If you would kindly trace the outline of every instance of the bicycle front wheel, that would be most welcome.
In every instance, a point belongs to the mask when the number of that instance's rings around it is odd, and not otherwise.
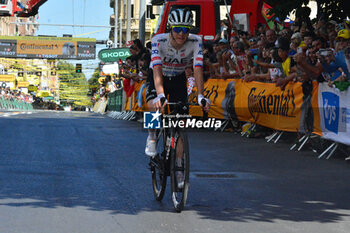
[[[172,199],[174,208],[178,212],[182,211],[186,203],[189,186],[190,161],[189,156],[189,149],[187,135],[182,131],[176,131],[172,139],[171,167],[170,171],[171,179]]]
[[[151,170],[152,176],[152,185],[155,198],[157,201],[161,201],[163,198],[165,192],[167,180],[166,167],[166,161],[165,140],[166,136],[164,130],[162,130],[158,133],[157,140],[157,154],[155,157],[150,159]]]

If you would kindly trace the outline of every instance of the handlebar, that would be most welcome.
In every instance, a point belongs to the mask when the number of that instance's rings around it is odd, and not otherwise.
[[[208,119],[208,113],[204,111],[204,107],[206,106],[207,102],[205,99],[203,99],[201,100],[201,104],[203,107],[202,112],[203,110],[203,118],[204,120]],[[169,102],[166,104],[171,105],[183,105],[183,104],[195,106],[199,106],[199,104],[195,103],[185,103],[179,102],[177,103],[173,102]],[[160,100],[162,107],[166,101],[166,98],[164,97],[163,96]]]

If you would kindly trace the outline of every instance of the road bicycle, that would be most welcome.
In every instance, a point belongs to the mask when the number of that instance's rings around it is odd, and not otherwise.
[[[177,126],[178,127],[162,128],[157,132],[157,155],[150,159],[150,168],[152,175],[152,183],[154,195],[157,201],[162,201],[166,189],[167,181],[167,177],[170,176],[171,190],[171,196],[174,207],[177,213],[182,211],[186,203],[189,186],[190,162],[189,148],[187,135],[183,129]],[[180,109],[184,109],[190,105],[197,105],[199,104],[187,103],[183,103],[167,103],[167,105],[172,106],[174,110],[168,115],[176,115]],[[182,156],[182,160],[180,164],[176,161],[176,156],[179,149]],[[178,179],[177,172],[182,172],[183,178],[180,185]],[[201,103],[204,107],[207,101],[203,99]],[[203,118],[207,118],[207,114],[203,111]],[[182,151],[180,146],[182,142]]]

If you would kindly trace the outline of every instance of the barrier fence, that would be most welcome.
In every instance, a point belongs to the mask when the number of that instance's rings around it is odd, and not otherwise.
[[[327,83],[309,82],[302,83],[298,82],[288,84],[283,91],[273,83],[253,82],[245,82],[240,79],[209,79],[204,85],[204,96],[211,100],[211,109],[209,113],[209,117],[226,120],[234,119],[262,126],[283,132],[294,132],[310,134],[313,133],[329,140],[339,143],[350,145],[350,90],[340,91],[336,88],[330,88]],[[135,83],[135,90],[131,96],[126,100],[125,111],[132,111],[139,112],[148,111],[145,95],[146,91],[146,81]],[[190,106],[190,115],[195,116],[202,116],[202,111],[199,106]],[[195,87],[189,97],[189,101],[197,103]],[[307,137],[303,143],[307,142]]]
[[[26,111],[29,110],[33,110],[33,107],[31,103],[27,103],[27,102],[21,100],[19,101],[16,99],[5,99],[2,95],[0,98],[0,109],[3,110],[22,110]]]

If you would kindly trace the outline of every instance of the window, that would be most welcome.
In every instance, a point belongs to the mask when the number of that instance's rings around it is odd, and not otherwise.
[[[147,5],[146,12],[146,18],[149,19],[151,18],[151,15],[153,11],[152,7],[154,6],[150,5]]]
[[[134,4],[131,4],[131,18],[134,18]]]
[[[0,0],[0,4],[7,4],[7,1],[9,0]]]

